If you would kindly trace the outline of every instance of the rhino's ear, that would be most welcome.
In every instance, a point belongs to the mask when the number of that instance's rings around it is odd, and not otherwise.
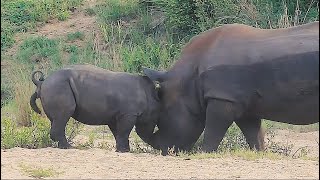
[[[158,71],[147,68],[143,68],[145,67],[142,68],[144,73],[147,77],[153,81],[163,82],[166,78],[167,74],[167,72],[162,71]]]

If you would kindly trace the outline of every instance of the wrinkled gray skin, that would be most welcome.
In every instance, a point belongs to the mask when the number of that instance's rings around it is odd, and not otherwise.
[[[161,111],[158,126],[159,130],[148,141],[154,148],[161,149],[165,155],[169,146],[185,150],[189,150],[197,140],[204,129],[204,140],[202,149],[206,152],[210,152],[216,150],[230,125],[235,122],[243,132],[250,147],[259,150],[264,150],[264,135],[261,128],[261,118],[280,122],[298,125],[305,125],[319,122],[319,23],[315,22],[304,25],[285,29],[266,30],[238,24],[226,25],[206,31],[195,37],[185,46],[177,63],[167,73],[144,68],[144,73],[154,81],[159,81],[161,86],[159,93],[161,105]]]
[[[49,77],[44,80],[43,75],[39,70],[32,74],[32,79],[37,88],[35,93],[31,96],[30,103],[32,108],[38,113],[41,113],[35,102],[36,98],[40,98],[44,111],[51,122],[50,138],[54,141],[58,141],[58,148],[69,148],[70,146],[65,137],[65,127],[70,117],[72,117],[76,120],[85,124],[92,125],[108,125],[114,136],[116,141],[116,148],[118,152],[125,152],[130,151],[128,137],[133,127],[136,126],[136,131],[141,138],[145,141],[150,141],[146,138],[151,137],[155,126],[158,114],[158,97],[153,83],[148,77],[119,72],[113,72],[89,65],[74,65],[54,72]],[[41,74],[40,80],[36,80],[34,76],[37,72]]]

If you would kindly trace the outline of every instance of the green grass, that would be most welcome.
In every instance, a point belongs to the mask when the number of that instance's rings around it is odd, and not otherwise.
[[[100,19],[103,23],[114,22],[121,20],[127,21],[128,20],[137,18],[140,8],[139,10],[138,0],[105,0],[104,2],[100,4],[96,7],[96,11]]]
[[[55,170],[52,168],[47,168],[33,167],[28,165],[20,164],[19,166],[22,170],[25,173],[30,177],[31,177],[39,179],[45,178],[54,177],[62,173]]]
[[[84,40],[85,36],[83,32],[78,31],[76,32],[67,34],[67,41],[74,41],[78,39],[80,40]]]
[[[1,130],[1,148],[7,149],[8,148],[18,147],[29,148],[38,148],[50,146],[52,145],[52,142],[49,135],[50,122],[46,119],[40,117],[33,113],[31,118],[31,122],[32,126],[28,127],[18,127],[16,123],[11,119],[5,118],[1,118],[1,123],[2,127]]]
[[[167,32],[163,32],[160,30],[154,30],[151,28],[152,20],[152,16],[145,8],[141,7],[134,1],[106,1],[95,9],[99,18],[100,29],[102,33],[103,37],[106,42],[110,42],[110,46],[107,53],[108,57],[112,62],[111,69],[135,73],[140,73],[142,65],[153,68],[164,69],[168,68],[177,57],[179,51],[183,43],[175,43],[171,35]],[[126,14],[121,12],[126,9]]]
[[[17,54],[17,59],[18,61],[29,65],[33,65],[37,63],[49,63],[51,66],[51,68],[56,67],[61,67],[62,63],[61,61],[62,57],[62,54],[60,50],[60,45],[61,41],[47,38],[48,37],[40,36],[41,37],[35,36],[37,37],[31,37],[26,39],[20,46],[19,50]]]
[[[248,150],[241,149],[237,149],[239,150],[230,151],[207,153],[200,152],[192,153],[181,152],[178,156],[185,159],[204,159],[213,158],[211,159],[220,158],[224,158],[228,157],[232,158],[236,157],[244,159],[244,160],[253,161],[260,159],[268,159],[272,160],[288,158],[287,156],[280,155],[275,153],[267,152],[260,152]]]
[[[14,28],[12,24],[8,21],[6,21],[2,19],[1,20],[1,51],[13,45],[14,43]]]
[[[24,32],[32,30],[40,23],[44,23],[51,19],[57,18],[59,20],[66,20],[70,15],[70,8],[79,6],[84,0],[48,0],[44,1],[40,0],[13,0],[9,1],[3,0],[1,3],[1,51],[11,47],[14,42],[14,34],[18,32]]]
[[[271,130],[282,129],[282,130],[287,129],[297,132],[301,132],[302,133],[306,132],[319,131],[319,123],[316,123],[308,125],[295,125],[284,123],[277,122],[266,120],[264,120],[263,123],[263,127]]]
[[[29,127],[22,126],[18,126],[16,122],[11,118],[1,117],[1,149],[7,149],[15,147],[29,148],[33,149],[36,148],[40,148],[49,147],[53,146],[53,142],[50,138],[50,121],[46,118],[40,116],[32,111],[31,116],[31,120],[30,118],[31,123]],[[66,129],[66,133],[67,139],[71,141],[81,130],[83,126],[73,120],[70,120],[67,125]]]
[[[92,63],[101,66],[106,63],[105,57],[99,56],[99,55],[92,45],[93,41],[92,37],[88,36],[87,39],[82,32],[69,33],[65,38],[56,38],[50,39],[46,37],[42,36],[32,36],[23,41],[20,46],[15,59],[17,63],[23,63],[29,70],[31,73],[31,70],[39,68],[39,66],[46,69],[46,72],[49,73],[57,69],[70,64],[85,63],[90,63],[90,64],[98,58],[101,63]],[[79,40],[82,44],[75,44],[74,40]],[[47,77],[49,74],[46,74]]]

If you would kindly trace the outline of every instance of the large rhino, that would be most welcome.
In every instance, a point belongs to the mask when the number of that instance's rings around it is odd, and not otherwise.
[[[71,146],[67,141],[65,135],[65,126],[71,116],[76,120],[85,124],[92,125],[108,125],[116,140],[116,150],[119,152],[126,152],[130,150],[128,138],[132,129],[136,124],[136,131],[143,140],[148,141],[147,139],[152,133],[157,120],[159,105],[157,92],[154,84],[148,77],[121,72],[115,72],[109,71],[90,65],[73,65],[54,72],[49,77],[44,80],[43,74],[40,70],[32,73],[32,81],[37,87],[36,92],[30,97],[30,105],[36,113],[41,113],[35,102],[39,97],[44,111],[51,122],[50,136],[52,140],[58,141],[58,148],[67,148]],[[38,81],[34,77],[38,72],[41,76]]]
[[[264,135],[261,129],[261,118],[298,125],[305,125],[319,122],[319,21],[307,24],[288,28],[266,30],[239,24],[224,25],[207,31],[195,37],[183,48],[180,58],[169,71],[158,71],[144,68],[144,72],[151,80],[160,82],[161,87],[159,91],[161,110],[158,126],[159,130],[149,139],[148,143],[166,153],[169,146],[185,150],[189,150],[204,130],[203,151],[208,152],[216,150],[228,128],[233,122],[237,124],[245,136],[250,148],[264,149]]]

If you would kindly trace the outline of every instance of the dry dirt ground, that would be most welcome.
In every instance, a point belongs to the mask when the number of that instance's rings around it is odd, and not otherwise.
[[[295,159],[291,158],[270,159],[266,158],[261,158],[253,160],[247,160],[241,157],[233,156],[228,156],[217,158],[193,159],[188,159],[180,157],[164,156],[146,153],[117,153],[113,150],[109,150],[94,148],[84,150],[76,149],[63,150],[55,148],[29,149],[16,148],[5,150],[1,150],[1,179],[23,179],[34,178],[22,167],[27,167],[35,169],[50,169],[55,173],[48,179],[99,179],[132,178],[136,179],[140,178],[145,179],[193,179],[214,178],[223,179],[227,178],[236,179],[248,179],[252,178],[269,179],[319,179],[319,131],[304,133],[299,133],[285,130],[277,131],[275,139],[283,144],[294,144],[295,149],[302,147],[306,147],[310,150],[308,156],[313,158],[299,158]]]

